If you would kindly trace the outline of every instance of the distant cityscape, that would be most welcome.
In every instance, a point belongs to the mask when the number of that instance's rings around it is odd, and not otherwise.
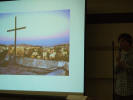
[[[63,44],[52,46],[36,46],[24,44],[20,44],[16,46],[16,56],[19,57],[26,57],[36,59],[50,60],[63,61],[68,61],[69,63],[69,44]],[[15,54],[14,45],[10,45],[0,44],[0,60],[4,60],[4,59],[8,54],[9,58],[10,56],[14,56]]]

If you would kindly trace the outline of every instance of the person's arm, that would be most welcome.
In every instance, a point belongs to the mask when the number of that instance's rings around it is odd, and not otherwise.
[[[125,62],[121,61],[118,61],[115,68],[115,72],[117,73],[124,70],[125,68],[124,69],[125,65]]]
[[[133,53],[130,53],[128,56],[128,58],[126,62],[125,67],[126,69],[130,69],[133,70]]]

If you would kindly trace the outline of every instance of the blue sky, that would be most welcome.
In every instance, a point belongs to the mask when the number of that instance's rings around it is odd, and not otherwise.
[[[24,12],[18,13],[20,12],[14,13],[0,13],[0,44],[14,44],[14,31],[12,32],[7,32],[7,30],[12,29],[15,27],[15,16],[17,16],[17,28],[26,26],[26,29],[18,30],[17,33],[17,44],[23,44],[36,45],[47,46],[51,46],[60,44],[69,43],[70,23],[70,10],[66,9],[67,10],[44,11],[36,12]]]

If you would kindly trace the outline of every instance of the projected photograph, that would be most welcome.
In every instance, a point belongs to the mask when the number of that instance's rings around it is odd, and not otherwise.
[[[0,74],[21,75],[52,75],[69,76],[69,55],[70,35],[70,12],[69,8],[64,10],[45,11],[29,12],[24,12],[4,13],[0,13]]]

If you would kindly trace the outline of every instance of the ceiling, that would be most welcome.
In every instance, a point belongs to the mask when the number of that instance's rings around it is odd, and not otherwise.
[[[93,14],[104,13],[133,13],[133,0],[86,0],[86,4],[87,12],[85,13],[89,14]]]

